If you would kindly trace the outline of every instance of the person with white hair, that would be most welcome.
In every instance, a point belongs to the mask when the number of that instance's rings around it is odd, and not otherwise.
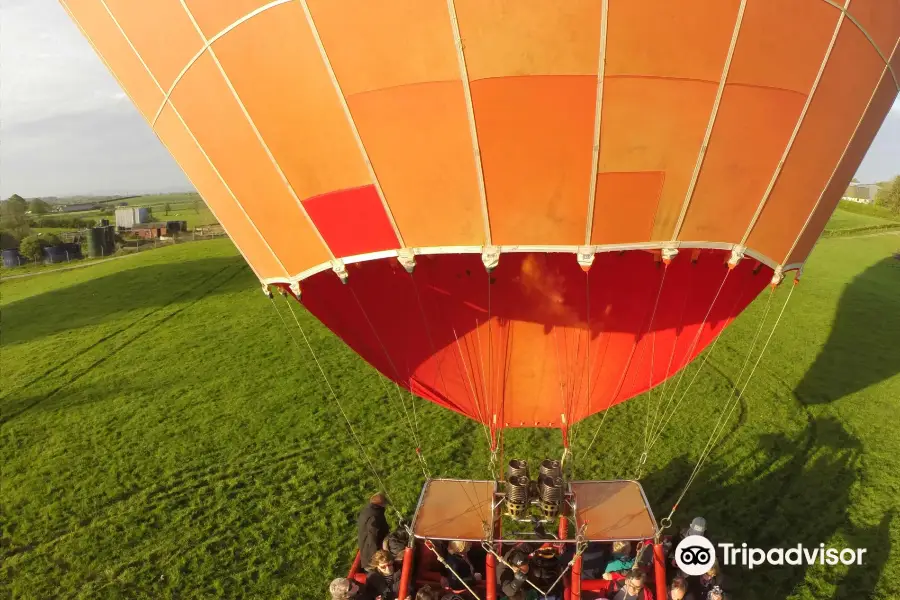
[[[345,578],[336,578],[331,583],[329,587],[329,592],[331,596],[331,600],[375,600],[375,597],[368,588],[351,579]]]

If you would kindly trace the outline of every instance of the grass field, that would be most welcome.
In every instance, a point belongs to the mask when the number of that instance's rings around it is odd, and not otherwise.
[[[852,229],[874,225],[885,225],[891,223],[891,221],[883,217],[866,214],[862,214],[841,209],[837,209],[829,221],[828,226],[829,230]]]
[[[375,485],[313,372],[308,354],[299,350],[231,243],[220,240],[169,247],[88,268],[0,283],[2,371],[0,375],[0,528],[0,596],[22,598],[324,598],[327,582],[349,566],[355,542],[354,520],[362,499]],[[800,543],[868,548],[864,567],[789,567],[751,572],[728,570],[735,599],[900,598],[900,342],[900,263],[890,256],[900,248],[900,235],[822,239],[725,437],[676,513],[677,527],[699,513],[707,517],[711,537],[765,548]],[[726,332],[680,411],[651,455],[642,481],[658,517],[668,513],[730,393],[763,310],[762,297]],[[311,340],[400,510],[409,514],[423,482],[409,440],[375,373],[309,316],[300,313]],[[476,424],[421,401],[417,405],[424,452],[436,476],[485,477],[487,449]],[[604,478],[630,474],[648,403],[646,395],[611,409],[592,455],[584,456],[587,432],[574,444],[577,476]],[[560,454],[557,431],[511,430],[505,452],[535,457]],[[779,308],[789,290],[786,284],[773,300]],[[600,420],[593,416],[582,429],[590,433]]]

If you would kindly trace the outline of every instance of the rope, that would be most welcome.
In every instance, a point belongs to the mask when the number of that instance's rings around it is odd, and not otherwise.
[[[673,406],[671,402],[674,398],[674,394],[677,393],[678,385],[673,389],[673,394],[669,399],[663,412],[663,416],[668,412],[668,416],[664,418],[651,441],[651,449],[659,440],[672,418],[678,411],[678,409],[714,352],[721,337],[725,330],[724,326],[716,335],[704,354],[699,366],[695,371],[688,385],[683,391],[677,402]],[[740,302],[742,295],[741,293],[735,301],[735,306]],[[767,302],[766,313],[766,317],[768,314],[769,306]],[[760,326],[765,322],[765,316]],[[702,331],[698,329],[698,335]],[[673,409],[669,412],[669,406]],[[682,375],[686,370],[684,368]]]
[[[586,332],[587,338],[586,355],[587,375],[586,379],[587,407],[587,416],[592,415],[592,397],[591,382],[592,378],[591,359],[591,341],[592,343],[590,288],[590,282],[589,278],[590,270],[586,270],[585,275],[586,321]],[[574,447],[577,439],[580,439],[582,428],[582,421],[568,425],[571,430],[571,437],[570,446]],[[567,454],[572,455],[571,469],[574,474],[574,456],[569,450],[569,448],[564,448],[563,463]],[[577,402],[573,402],[572,413],[570,416],[570,422],[575,420],[575,411],[577,408]]]
[[[670,374],[677,348],[678,342],[683,331],[683,326],[679,326],[672,347],[672,352],[668,363],[663,385],[661,391],[662,398],[665,398],[671,384]],[[688,305],[691,298],[694,287],[693,283],[695,272],[695,263],[692,259],[691,267],[689,271],[690,276],[688,281],[687,288],[682,305],[681,315],[677,323],[684,324]]]
[[[685,356],[690,357],[693,353],[697,345],[702,334],[703,324],[707,323],[710,315],[731,273],[731,269],[727,269],[718,289],[699,327]],[[682,368],[672,392],[667,401],[666,408],[676,396],[687,369]],[[694,379],[692,379],[688,388],[689,389],[696,377],[696,373]],[[714,345],[718,338],[718,335],[713,343]]]
[[[489,450],[492,445],[491,437],[487,430],[487,426],[484,419],[479,402],[476,390],[468,369],[455,328],[452,328],[456,343],[459,355],[463,365],[469,387],[472,394],[479,420],[482,426],[487,442]]]
[[[415,437],[414,433],[411,428],[410,430],[413,435],[414,450],[417,457],[426,480],[431,478],[427,463],[421,449],[418,445],[418,441]],[[387,398],[391,398],[391,394],[388,385],[385,381],[385,378],[376,370],[374,369],[376,377],[381,384]]]
[[[576,558],[582,555],[588,544],[583,540],[583,532],[577,533],[576,552],[557,578],[550,586],[549,591],[544,591],[530,580],[526,578],[525,581],[528,584],[543,597],[547,597],[550,593],[558,584],[573,565]],[[484,550],[492,555],[501,563],[514,572],[518,571],[505,558],[495,551],[491,544],[483,541],[481,546]]]
[[[383,490],[387,501],[394,510],[398,517],[402,520],[403,516],[392,503],[387,487],[365,450],[350,421],[321,364],[311,344],[302,327],[294,309],[289,300],[286,301],[300,332],[327,386],[329,391],[337,406],[354,440],[357,444],[361,452],[373,475]]]
[[[757,328],[749,350],[743,364],[738,376],[735,381],[737,386],[739,385],[757,342],[760,334],[768,317],[774,293],[774,288],[767,299],[763,315]],[[652,443],[655,444],[661,436],[665,427],[668,423],[668,419],[660,428]],[[704,361],[704,364],[712,353],[710,350]],[[674,412],[669,415],[669,420],[674,414]],[[684,396],[678,401],[680,403]],[[715,341],[718,341],[718,335]]]
[[[449,564],[438,552],[431,541],[426,539],[425,542],[425,546],[432,551],[440,563],[449,570],[452,575],[457,579],[476,600],[480,600],[480,598]]]
[[[648,387],[647,412],[645,423],[644,442],[644,449],[637,468],[637,479],[641,478],[643,466],[646,462],[649,450],[649,443],[650,425],[651,421],[650,414],[650,410],[652,402],[652,388],[655,351],[656,331],[652,329],[659,301],[663,290],[664,284],[668,270],[668,264],[664,264],[664,268],[656,300],[651,318],[650,324],[647,331],[653,330],[653,334],[651,346],[650,366]],[[659,407],[662,403],[662,397],[658,395],[656,410],[653,418],[655,422]]]
[[[350,291],[355,301],[381,348],[396,378],[400,380],[400,374],[378,332],[368,315],[353,288],[350,286]],[[410,416],[399,385],[395,379],[394,384],[396,388],[398,398],[401,404],[417,453],[421,454],[421,443],[416,429]]]
[[[597,438],[609,412],[609,409],[613,401],[619,394],[624,383],[639,341],[643,336],[643,326],[641,331],[635,339],[635,342],[628,360],[623,371],[620,381],[614,394],[610,398],[604,411],[603,416],[584,454],[588,455]],[[648,332],[652,327],[665,279],[667,268],[660,279],[660,284],[648,323],[647,330]],[[643,358],[643,349],[641,358]]]
[[[724,427],[743,396],[777,328],[796,287],[796,279],[764,344],[746,381],[733,402],[729,398],[730,408],[727,413],[722,412],[693,471],[668,516],[659,523],[662,529],[671,525],[671,519],[681,501],[694,481],[702,466],[724,433]],[[731,396],[734,396],[734,389]],[[662,523],[666,523],[664,528]]]

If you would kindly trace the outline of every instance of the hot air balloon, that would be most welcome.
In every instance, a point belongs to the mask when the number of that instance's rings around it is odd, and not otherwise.
[[[381,373],[419,396],[485,424],[494,447],[508,427],[557,427],[566,446],[572,424],[653,387],[681,372],[766,286],[801,268],[898,93],[900,5],[896,0],[446,0],[153,0],[60,0],[205,200],[264,286],[283,288]],[[658,529],[638,484],[565,483],[566,516],[585,539],[653,539]],[[412,528],[415,539],[454,538],[499,543],[502,533],[464,511],[447,516],[461,496],[439,480],[427,481]],[[478,505],[493,511],[504,492],[492,481],[472,485]],[[601,514],[632,514],[635,529],[620,532]],[[580,577],[566,578],[569,593],[580,598]]]

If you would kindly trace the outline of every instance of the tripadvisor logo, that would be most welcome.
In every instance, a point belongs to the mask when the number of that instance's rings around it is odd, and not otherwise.
[[[867,549],[863,548],[826,548],[823,542],[817,547],[807,548],[800,544],[790,548],[774,548],[766,550],[759,548],[750,548],[745,542],[738,546],[732,543],[718,543],[718,547],[722,552],[722,565],[739,565],[751,569],[762,565],[783,566],[812,565],[816,564],[834,566],[840,563],[846,565],[861,565]],[[675,556],[676,564],[686,575],[697,576],[707,573],[716,561],[716,552],[712,542],[703,536],[693,535],[685,538],[677,545]]]

